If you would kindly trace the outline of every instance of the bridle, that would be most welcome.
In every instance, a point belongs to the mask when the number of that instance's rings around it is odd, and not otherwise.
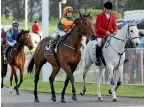
[[[130,41],[131,45],[132,44],[132,40],[135,39],[140,38],[138,37],[134,37],[132,38],[130,33],[130,29],[129,28],[132,26],[137,26],[133,24],[134,25],[129,25],[128,23],[128,28],[126,35],[126,40],[116,37],[112,35],[110,36],[110,40],[106,41],[109,43],[105,45],[105,49],[106,48],[110,45],[110,41],[112,37],[113,38],[121,41],[125,43],[127,42],[125,41]],[[117,52],[116,49],[115,49],[111,46],[114,51],[119,55],[119,60],[118,65],[114,67],[113,72],[114,75],[114,71],[117,70],[120,64],[121,58],[126,49],[126,47],[122,53]]]
[[[76,20],[75,25],[72,30],[71,31],[76,27],[77,24],[78,25],[80,21],[80,26],[79,24],[80,28],[80,32],[79,30],[78,35],[83,36],[87,36],[88,34],[85,30],[83,26],[83,22],[85,21],[89,21],[89,22],[91,21],[84,19],[87,17],[81,17],[77,19]],[[63,42],[61,42],[63,45],[72,49],[78,51],[82,48],[81,47],[78,49],[75,48],[71,46],[66,44]]]

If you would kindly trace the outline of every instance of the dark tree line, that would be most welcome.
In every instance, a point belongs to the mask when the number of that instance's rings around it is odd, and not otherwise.
[[[24,19],[25,13],[25,0],[2,0],[1,3],[1,11],[3,15],[5,15],[6,18],[9,18],[9,15],[13,16],[13,19],[22,20]],[[87,9],[91,8],[94,9],[103,9],[103,5],[107,0],[67,0],[67,2],[66,4],[62,4],[62,8],[67,5],[71,5],[74,9],[75,11],[73,12],[77,13],[82,7],[87,13]],[[144,9],[144,0],[108,0],[111,1],[112,2],[114,6],[114,10],[118,11],[119,13],[123,14],[124,11],[127,10]],[[32,21],[35,14],[39,16],[39,20],[41,20],[42,12],[42,5],[41,7],[42,1],[40,0],[28,0],[28,17],[30,21]],[[53,18],[58,18],[59,6],[59,1],[61,0],[49,0],[50,2],[50,16],[55,17]]]

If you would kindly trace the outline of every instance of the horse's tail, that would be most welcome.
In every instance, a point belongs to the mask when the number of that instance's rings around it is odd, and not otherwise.
[[[2,77],[5,77],[7,73],[7,64],[3,64],[3,66]]]
[[[34,62],[34,54],[33,56],[29,63],[27,69],[28,74],[29,73],[33,72]]]

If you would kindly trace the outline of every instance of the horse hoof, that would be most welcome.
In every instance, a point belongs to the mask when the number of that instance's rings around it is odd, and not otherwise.
[[[12,91],[9,92],[12,93]]]
[[[51,100],[54,102],[56,102],[56,97],[52,97]]]
[[[15,85],[14,89],[17,90],[17,87]]]
[[[114,98],[113,101],[114,102],[119,102],[118,98]]]
[[[33,102],[39,102],[39,99],[37,98],[33,100],[35,101]]]
[[[72,99],[75,101],[77,101],[77,97],[76,96],[72,96]]]
[[[112,94],[111,89],[109,89],[109,94]]]
[[[3,88],[3,84],[2,83],[1,88]]]
[[[61,99],[62,104],[63,103],[66,103],[65,99]]]
[[[85,95],[85,92],[81,91],[83,92],[80,92],[80,95],[83,96]]]
[[[18,91],[16,94],[16,95],[20,95]]]
[[[99,102],[100,101],[103,101],[103,98],[102,97],[98,97]]]

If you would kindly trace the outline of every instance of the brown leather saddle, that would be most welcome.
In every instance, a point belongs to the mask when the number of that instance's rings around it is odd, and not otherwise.
[[[104,36],[102,39],[102,49],[105,44],[108,38],[108,36]]]

